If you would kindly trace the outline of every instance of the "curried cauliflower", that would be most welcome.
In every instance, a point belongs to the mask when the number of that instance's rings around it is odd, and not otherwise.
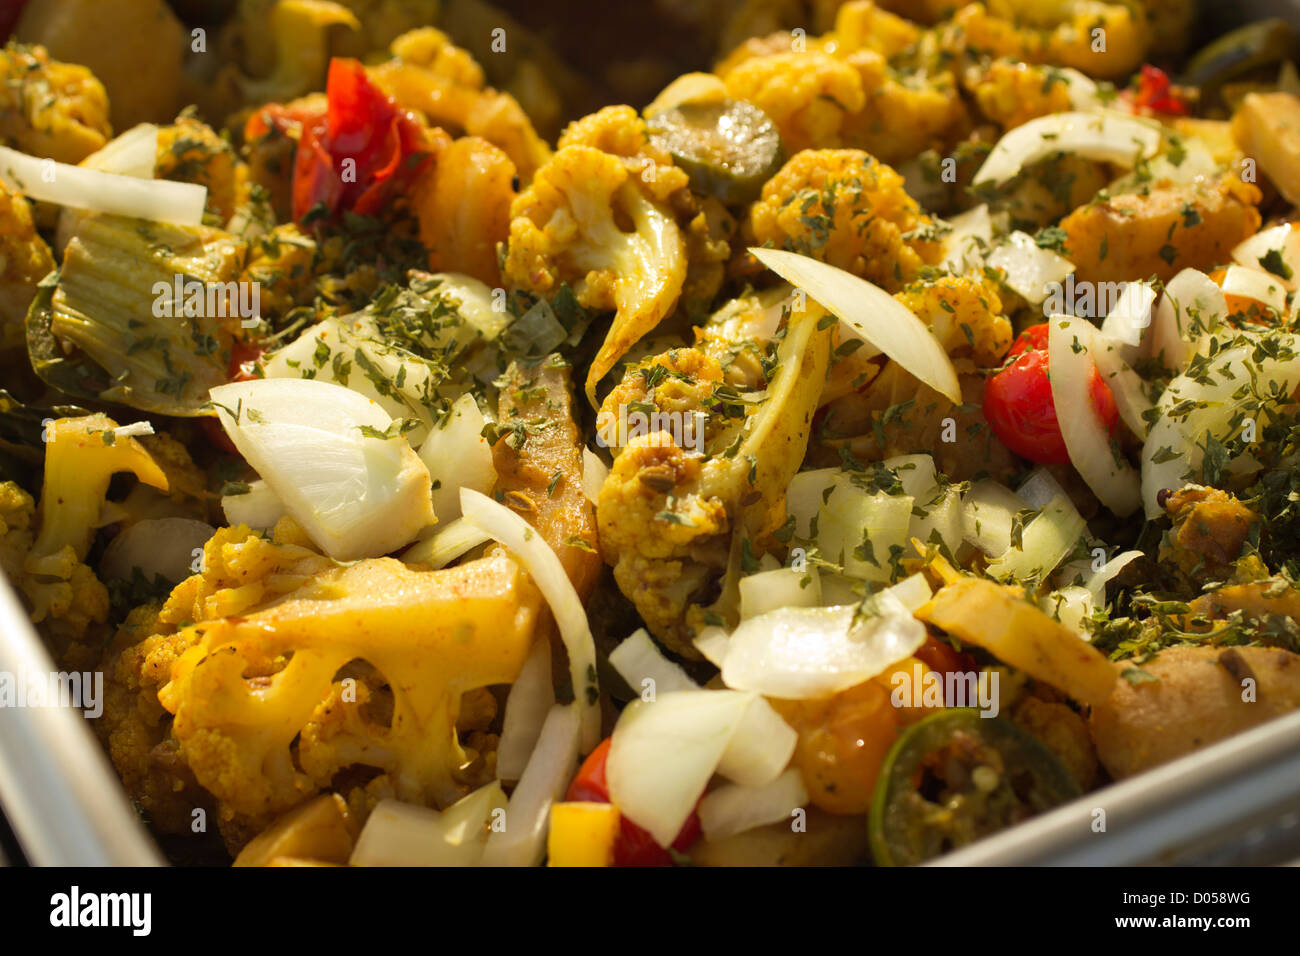
[[[14,481],[0,482],[0,571],[12,581],[17,581],[22,572],[23,564],[34,540],[32,527],[35,513],[35,503],[31,496]]]
[[[1262,221],[1257,206],[1262,196],[1258,187],[1229,174],[1216,181],[1174,186],[1158,182],[1145,193],[1123,195],[1084,205],[1060,222],[1067,236],[1065,255],[1076,265],[1076,279],[1090,282],[1139,280],[1154,276],[1165,282],[1186,267],[1206,270],[1229,259],[1232,248],[1258,230]]]
[[[503,272],[507,286],[543,295],[556,291],[562,282],[572,283],[580,303],[591,309],[618,309],[604,341],[590,367],[585,390],[594,406],[596,385],[624,353],[672,311],[681,292],[686,272],[686,244],[671,212],[644,191],[619,157],[585,145],[571,145],[562,147],[512,205],[509,242]],[[625,232],[620,221],[631,227]]]
[[[60,641],[83,639],[92,624],[105,622],[109,607],[108,592],[85,562],[106,501],[110,481],[116,472],[131,472],[142,482],[163,491],[168,490],[167,476],[137,439],[116,435],[117,424],[103,414],[80,417],[55,419],[48,424],[43,484],[38,511],[38,535],[24,561],[17,584],[30,602],[33,622],[46,622],[46,632]]]
[[[50,248],[36,230],[30,203],[20,194],[11,192],[0,182],[0,349],[22,347],[25,341],[23,327],[28,308],[36,294],[37,284],[55,267]]]
[[[651,632],[675,652],[691,658],[699,658],[691,639],[713,616],[733,618],[736,610],[727,600],[715,603],[722,573],[748,547],[752,555],[785,520],[785,489],[804,457],[811,418],[824,385],[830,350],[831,327],[818,328],[825,313],[811,302],[807,310],[791,314],[762,403],[748,400],[724,381],[721,365],[698,349],[674,349],[629,372],[601,408],[605,425],[627,418],[629,407],[649,404],[669,422],[680,422],[678,435],[664,425],[632,437],[618,455],[598,495],[597,510],[602,556],[613,566],[617,586],[632,600]],[[697,412],[705,414],[704,452],[689,449],[687,418]]]
[[[952,146],[965,132],[970,122],[953,74],[944,68],[931,71],[903,65],[922,37],[916,26],[867,2],[852,2],[839,8],[833,31],[809,40],[784,32],[744,44],[715,67],[730,96],[752,102],[772,117],[790,151],[847,147],[864,149],[887,162],[902,162],[927,148]]]
[[[860,150],[808,150],[794,156],[763,188],[760,200],[752,206],[746,227],[756,243],[803,253],[863,277],[893,292],[915,277],[922,265],[934,265],[941,256],[936,224],[905,191],[903,178],[892,168]]]
[[[985,69],[976,73],[974,79],[968,83],[982,114],[1007,130],[1044,115],[1069,111],[1072,105],[1069,87],[1048,68],[1017,60],[1000,59],[992,63]]]
[[[236,154],[227,141],[206,124],[191,116],[182,114],[173,124],[159,128],[155,178],[194,183],[208,189],[205,211],[216,216],[223,225],[229,221],[237,206],[247,201],[249,186],[248,167]]]
[[[158,689],[169,680],[173,663],[196,641],[197,633],[182,626],[246,612],[292,592],[335,563],[313,550],[291,521],[284,520],[268,539],[244,526],[221,529],[205,544],[201,571],[177,585],[162,607],[146,605],[131,613],[105,652],[103,666],[106,676],[105,712],[97,727],[132,799],[146,812],[159,832],[189,832],[191,808],[211,803],[194,780],[171,732],[171,717],[158,702]]]
[[[551,151],[535,130],[530,120],[514,96],[486,87],[482,69],[467,52],[453,45],[445,34],[431,27],[411,31],[395,39],[391,45],[392,59],[368,69],[371,79],[405,108],[422,112],[432,125],[484,139],[503,150],[514,164],[523,181],[530,181],[537,169],[550,159]]]
[[[946,275],[932,280],[924,280],[910,284],[894,297],[928,324],[947,352],[954,357],[970,356],[980,368],[998,367],[1010,347],[1013,337],[1012,326],[1007,317],[1001,314],[1002,303],[993,284],[986,279]]]
[[[108,100],[103,86],[87,67],[52,60],[44,47],[11,43],[0,50],[0,142],[35,156],[48,157],[60,162],[75,164],[104,146],[112,134],[108,118]]]
[[[1101,79],[1122,79],[1138,69],[1146,57],[1150,34],[1146,15],[1141,5],[1097,0],[1070,0],[1046,5],[1038,0],[989,0],[988,4],[976,3],[965,6],[943,27],[944,45],[949,53],[1010,58],[1031,63],[1047,63],[1076,69]]]

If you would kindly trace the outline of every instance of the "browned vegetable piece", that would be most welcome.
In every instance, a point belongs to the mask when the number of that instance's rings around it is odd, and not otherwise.
[[[1247,157],[1253,158],[1286,199],[1293,203],[1300,202],[1300,98],[1288,93],[1248,93],[1234,117],[1232,127],[1233,135]]]
[[[1227,648],[1181,646],[1164,649],[1139,667],[1145,676],[1116,682],[1108,699],[1094,707],[1089,724],[1101,763],[1117,779],[1131,776],[1259,724],[1300,706],[1300,656],[1278,648],[1244,646]]]
[[[993,653],[998,659],[1063,692],[1080,703],[1099,704],[1110,695],[1118,673],[1114,665],[1079,636],[1021,597],[1016,590],[982,578],[966,577],[945,586],[915,614],[921,620]]]
[[[1075,263],[1077,281],[1132,281],[1155,276],[1164,282],[1187,267],[1205,270],[1229,259],[1232,248],[1258,230],[1262,220],[1256,206],[1262,197],[1258,188],[1230,173],[1216,183],[1156,187],[1143,194],[1128,194],[1084,205],[1060,222],[1067,235],[1066,256]]]
[[[339,794],[324,794],[305,803],[284,815],[246,845],[232,864],[237,867],[284,865],[283,861],[291,859],[298,865],[342,864],[348,861],[354,845],[354,832],[347,804]]]

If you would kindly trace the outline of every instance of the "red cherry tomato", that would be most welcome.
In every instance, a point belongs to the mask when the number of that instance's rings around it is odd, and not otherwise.
[[[615,866],[671,866],[672,858],[667,850],[659,846],[648,832],[623,816],[620,821],[620,831],[615,843],[614,860]],[[606,766],[611,740],[607,738],[587,757],[567,791],[565,800],[607,803],[611,802],[606,777]],[[701,829],[698,815],[693,811],[672,845],[673,850],[683,852],[700,837]]]
[[[997,437],[1014,453],[1039,464],[1067,464],[1069,457],[1060,429],[1048,375],[1048,325],[1044,323],[1026,328],[1008,353],[1017,358],[985,383],[984,414]],[[1094,365],[1091,370],[1089,386],[1093,406],[1106,428],[1112,433],[1120,416],[1112,394]]]
[[[1153,114],[1161,114],[1179,116],[1187,115],[1189,111],[1187,104],[1175,93],[1170,79],[1164,71],[1149,64],[1144,64],[1141,69],[1137,91],[1130,94],[1134,106],[1140,111]]]
[[[379,213],[388,197],[408,186],[431,158],[423,126],[369,79],[362,64],[355,59],[335,58],[330,63],[327,82],[328,109],[324,115],[297,117],[303,121],[296,155],[293,188],[293,219],[300,221],[320,202],[331,216],[343,209],[363,215]]]

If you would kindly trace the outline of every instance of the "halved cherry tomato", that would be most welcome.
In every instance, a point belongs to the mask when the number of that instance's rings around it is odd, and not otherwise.
[[[666,866],[672,863],[671,853],[658,845],[649,833],[624,816],[620,820],[620,831],[614,847],[614,866]],[[592,751],[580,768],[566,794],[565,800],[611,803],[606,778],[606,764],[611,742],[608,737]],[[699,838],[701,831],[698,815],[693,811],[672,845],[673,850],[684,852]]]
[[[978,671],[974,656],[968,653],[959,652],[950,645],[930,635],[923,645],[914,652],[914,656],[920,660],[932,670],[944,675],[952,673],[966,674]]]
[[[1144,64],[1141,69],[1137,90],[1129,95],[1134,106],[1138,110],[1146,113],[1179,116],[1187,115],[1189,111],[1188,105],[1177,95],[1169,77],[1163,70],[1149,64]]]
[[[379,213],[386,199],[411,183],[430,158],[424,127],[369,79],[362,64],[355,59],[335,58],[330,63],[327,81],[328,112],[303,123],[296,156],[293,189],[293,219],[301,221],[319,202],[331,216],[344,209],[363,215]]]
[[[1067,464],[1069,457],[1060,429],[1048,375],[1048,325],[1042,323],[1026,329],[1012,346],[1008,356],[1019,356],[1009,365],[988,379],[985,390],[984,413],[995,434],[1011,451],[1038,464]],[[1107,429],[1113,432],[1119,417],[1112,393],[1093,365],[1089,383],[1092,404]]]

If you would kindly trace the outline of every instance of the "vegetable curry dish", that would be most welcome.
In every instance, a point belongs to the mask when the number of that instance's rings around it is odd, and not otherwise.
[[[12,3],[0,65],[0,566],[62,672],[102,675],[102,711],[90,721],[134,806],[171,861],[194,865],[904,865],[922,863],[1300,707],[1300,182],[1300,85],[1292,26],[1277,19],[1224,31],[1198,22],[1191,0],[852,0],[651,4],[686,41],[636,57],[623,37],[606,63],[569,51],[529,6],[448,0],[242,0],[211,4],[145,0]]]

